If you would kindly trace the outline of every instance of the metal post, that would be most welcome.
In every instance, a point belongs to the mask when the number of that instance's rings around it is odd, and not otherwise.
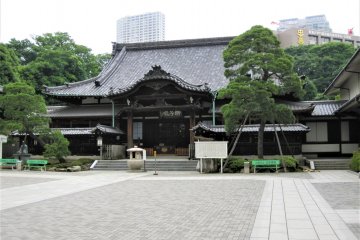
[[[155,164],[155,171],[153,175],[158,175],[157,170],[157,163],[156,156],[157,152],[155,151],[154,150]]]
[[[221,175],[223,172],[223,159],[221,157]]]
[[[215,122],[215,108],[216,110],[215,102],[217,94],[217,91],[215,91],[211,92],[211,93],[213,97],[212,108],[212,125],[216,126],[214,125],[216,125]]]

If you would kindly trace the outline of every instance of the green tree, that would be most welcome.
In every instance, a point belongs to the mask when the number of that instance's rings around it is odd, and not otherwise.
[[[0,108],[4,117],[0,121],[0,132],[4,134],[8,134],[12,131],[17,130],[21,133],[25,133],[25,136],[35,133],[43,132],[44,128],[46,131],[48,128],[49,119],[45,117],[46,111],[46,107],[45,102],[42,96],[35,94],[35,89],[31,86],[23,82],[17,82],[13,83],[10,83],[4,86],[4,95],[0,95]]]
[[[293,72],[293,60],[289,55],[285,54],[284,50],[280,48],[280,43],[270,30],[261,26],[255,26],[246,32],[233,39],[223,53],[225,65],[225,75],[230,81],[227,87],[220,90],[219,97],[231,99],[230,103],[223,106],[221,110],[224,117],[227,132],[232,132],[239,123],[245,116],[250,115],[252,119],[256,119],[260,124],[258,135],[258,157],[263,159],[263,143],[264,131],[266,122],[290,123],[294,121],[294,117],[291,111],[287,106],[280,104],[275,104],[274,96],[287,95],[292,95],[300,98],[303,94],[300,78]]]
[[[70,155],[70,152],[68,148],[69,144],[69,141],[64,137],[60,131],[54,131],[51,135],[51,143],[45,145],[45,150],[43,154],[45,158],[50,158],[52,157],[58,160],[59,160],[60,163],[65,162],[64,158],[69,155]]]
[[[303,88],[305,92],[305,94],[302,100],[306,100],[307,101],[316,99],[318,93],[317,90],[316,86],[312,81],[307,78],[305,78],[304,81],[304,86]]]
[[[347,62],[349,58],[353,55],[356,49],[352,45],[347,43],[335,42],[325,43],[327,44],[317,45],[307,45],[296,47],[291,47],[285,50],[288,54],[294,57],[294,68],[298,75],[305,75],[309,80],[313,82],[320,93],[322,93],[331,82],[341,70]]]
[[[36,59],[37,53],[34,48],[35,45],[29,40],[27,39],[21,40],[17,40],[13,38],[6,44],[9,48],[13,49],[16,54],[20,60],[21,65],[25,65]]]
[[[53,86],[63,84],[67,82],[74,82],[90,78],[95,76],[100,72],[102,67],[101,64],[105,61],[105,56],[92,54],[91,49],[84,46],[76,44],[74,40],[66,33],[62,32],[58,32],[54,33],[47,33],[40,36],[36,36],[31,40],[19,40],[13,39],[6,45],[10,48],[14,50],[20,59],[22,66],[19,68],[20,76],[35,87],[37,92],[41,91],[43,85]]]
[[[19,59],[18,58],[13,50],[9,48],[5,45],[0,43],[0,85],[4,85],[11,82],[15,82],[19,80],[18,66],[20,65]]]

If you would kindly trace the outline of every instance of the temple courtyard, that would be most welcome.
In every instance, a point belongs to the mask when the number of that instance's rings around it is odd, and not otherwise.
[[[346,240],[360,239],[360,192],[359,175],[350,171],[334,170],[311,172],[239,174],[200,174],[196,172],[159,172],[158,176],[151,172],[101,171],[88,171],[72,173],[2,170],[0,174],[0,197],[1,218],[0,239],[12,240],[43,239],[73,239],[192,239],[240,239],[263,240],[267,239]]]

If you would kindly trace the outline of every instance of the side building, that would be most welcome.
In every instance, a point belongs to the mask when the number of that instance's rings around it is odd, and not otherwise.
[[[279,26],[277,30],[278,31],[283,31],[294,28],[306,28],[312,30],[324,32],[332,32],[330,25],[325,15],[316,15],[312,16],[308,16],[303,19],[296,18],[284,19],[280,20],[278,24]]]
[[[287,48],[292,46],[309,45],[313,44],[318,45],[330,42],[341,42],[348,43],[356,47],[360,47],[360,36],[327,32],[313,30],[306,28],[291,28],[284,31],[279,32],[273,32],[278,38],[281,43],[281,48]]]

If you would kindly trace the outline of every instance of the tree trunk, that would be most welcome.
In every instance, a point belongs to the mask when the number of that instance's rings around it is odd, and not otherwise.
[[[258,144],[257,149],[258,147],[258,157],[259,159],[263,159],[264,155],[264,147],[263,145],[264,141],[264,137],[265,121],[263,120],[261,120],[259,129],[258,134]]]
[[[242,132],[242,130],[249,116],[249,114],[247,114],[245,118],[239,128],[238,127],[237,135],[234,142],[232,147],[224,164],[223,163],[223,167],[224,169],[227,165],[229,160],[233,153],[235,149]]]

